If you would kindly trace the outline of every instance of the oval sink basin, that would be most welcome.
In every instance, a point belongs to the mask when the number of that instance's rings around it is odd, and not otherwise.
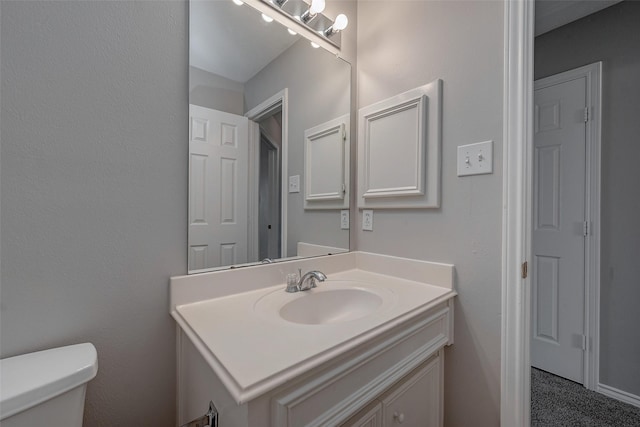
[[[259,298],[254,305],[254,310],[268,318],[303,325],[328,325],[357,320],[381,312],[394,305],[397,300],[396,294],[385,286],[349,280],[327,280],[317,284],[317,288],[295,293],[286,293],[283,288],[268,293]]]
[[[280,316],[287,321],[304,324],[325,324],[343,322],[358,319],[372,313],[382,305],[383,299],[375,293],[363,289],[356,288],[352,289],[334,289],[316,292],[312,290],[306,295],[285,304],[279,311]]]

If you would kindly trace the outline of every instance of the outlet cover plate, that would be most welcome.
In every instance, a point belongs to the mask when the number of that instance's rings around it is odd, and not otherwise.
[[[363,210],[362,213],[362,230],[367,231],[373,231],[373,210]]]
[[[344,230],[348,230],[349,228],[349,210],[341,210],[340,220],[341,218],[340,228]]]
[[[300,175],[296,175],[294,176],[290,176],[289,179],[289,193],[299,193],[300,191]]]

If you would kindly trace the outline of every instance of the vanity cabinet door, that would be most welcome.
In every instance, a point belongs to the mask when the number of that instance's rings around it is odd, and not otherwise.
[[[422,427],[437,427],[441,425],[441,380],[440,357],[435,357],[419,368],[381,397],[382,405],[382,414],[385,427],[397,426]]]
[[[340,427],[382,427],[382,403],[376,400],[375,402],[354,416],[345,423]]]

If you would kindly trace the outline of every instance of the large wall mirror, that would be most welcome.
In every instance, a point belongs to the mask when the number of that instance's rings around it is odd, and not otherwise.
[[[190,4],[189,187],[188,261],[190,273],[299,256],[313,256],[349,250],[349,232],[340,213],[349,208],[350,81],[351,65],[324,49],[312,46],[310,42],[275,21],[269,22],[249,5],[229,0],[191,0]]]

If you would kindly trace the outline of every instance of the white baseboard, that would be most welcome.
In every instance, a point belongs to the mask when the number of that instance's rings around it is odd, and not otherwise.
[[[635,395],[615,388],[610,386],[599,383],[597,387],[596,391],[602,394],[615,399],[632,405],[640,408],[640,396]]]

